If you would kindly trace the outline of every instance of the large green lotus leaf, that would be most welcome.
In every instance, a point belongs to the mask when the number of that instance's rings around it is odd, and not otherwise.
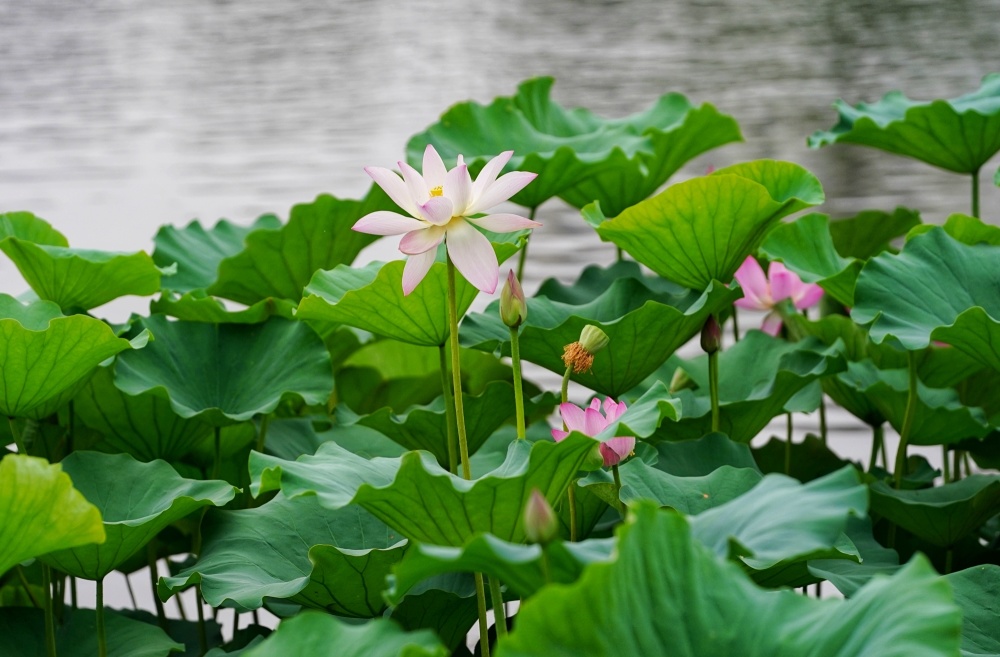
[[[64,236],[46,221],[29,212],[13,212],[0,214],[0,240],[10,237],[14,237],[37,244],[64,247],[68,247],[68,242]]]
[[[705,290],[714,280],[728,283],[748,255],[755,252],[771,228],[787,215],[823,202],[824,196],[820,183],[812,174],[796,164],[770,160],[757,160],[720,169],[710,175],[675,184],[655,196],[630,207],[611,219],[601,221],[599,206],[588,210],[600,236],[616,244],[640,262],[667,279],[692,289]]]
[[[223,259],[234,256],[244,249],[244,239],[252,232],[259,230],[278,230],[282,224],[276,216],[268,214],[260,217],[250,226],[239,226],[223,219],[207,231],[197,219],[181,229],[170,225],[161,226],[154,238],[155,247],[152,256],[155,263],[162,267],[168,267],[176,263],[177,267],[176,273],[162,278],[163,289],[177,291],[183,293],[206,288],[216,281],[219,265]]]
[[[898,206],[892,213],[876,210],[863,211],[852,217],[834,220],[829,223],[829,230],[835,249],[842,257],[866,260],[889,248],[891,240],[906,235],[908,231],[922,223],[918,211]]]
[[[487,107],[470,101],[450,107],[438,123],[412,138],[407,145],[407,159],[419,170],[426,145],[432,143],[446,161],[453,161],[461,154],[473,173],[478,173],[489,159],[505,150],[515,151],[506,169],[539,173],[535,180],[511,199],[516,203],[533,209],[557,195],[578,208],[595,200],[615,214],[650,195],[686,162],[706,151],[742,138],[736,121],[706,103],[696,108],[683,96],[676,93],[662,95],[650,109],[619,119],[604,119],[583,108],[567,110],[550,99],[553,78],[537,78],[520,83],[516,96],[496,99]]]
[[[155,625],[132,619],[105,609],[105,631],[108,657],[165,657],[171,653],[184,653],[184,644],[175,642],[161,629]],[[15,608],[5,607],[0,610],[0,636],[4,637],[0,647],[0,657],[46,657],[44,614],[41,609]],[[63,612],[62,622],[56,627],[56,649],[59,657],[92,657],[98,653],[98,636],[96,628],[96,615],[93,609],[71,609],[67,607]]]
[[[839,99],[834,105],[839,117],[839,122],[828,131],[818,131],[809,137],[809,146],[815,148],[834,143],[854,143],[917,159],[932,165],[958,173],[974,173],[1000,149],[1000,74],[992,74],[984,77],[978,91],[950,100],[912,101],[898,91],[889,92],[877,103],[861,103],[853,107]]]
[[[390,408],[383,408],[372,414],[356,418],[354,422],[378,431],[409,450],[421,449],[431,452],[442,467],[448,468],[448,425],[443,396],[428,405],[413,407],[400,415],[394,414]],[[515,414],[514,388],[507,383],[498,381],[487,385],[483,393],[477,396],[463,395],[469,454],[475,453],[496,429]]]
[[[844,370],[845,364],[840,345],[828,346],[813,338],[794,343],[779,340],[759,331],[751,331],[732,347],[719,355],[720,429],[734,441],[748,443],[775,417],[783,412],[787,403],[806,386],[816,380]],[[682,406],[679,422],[665,422],[650,439],[654,441],[696,439],[711,431],[711,406],[707,376],[707,359],[703,356],[684,363],[683,369],[698,386],[696,390],[684,389],[675,393]]]
[[[991,430],[988,420],[981,408],[963,406],[955,389],[945,388],[929,388],[918,381],[916,413],[910,435],[910,443],[918,445],[937,445],[954,443],[969,437],[981,438]],[[837,375],[837,380],[866,397],[890,423],[897,432],[902,430],[908,397],[908,371],[904,369],[882,370],[875,368],[870,359],[857,363],[849,363],[847,371]]]
[[[148,332],[142,332],[130,341],[116,337],[112,328],[100,320],[84,315],[62,316],[58,305],[48,301],[37,301],[24,305],[8,295],[0,294],[0,372],[0,413],[9,417],[41,417],[54,412],[53,403],[67,400],[101,362],[125,350],[142,348],[150,338]]]
[[[808,565],[809,572],[818,578],[829,581],[846,597],[851,597],[876,575],[891,575],[900,569],[899,556],[895,550],[883,547],[874,537],[872,531],[872,519],[866,516],[861,518],[853,517],[849,519],[845,534],[857,549],[861,558],[860,562],[848,559],[819,559],[810,561]]]
[[[12,454],[0,458],[0,575],[22,561],[59,549],[105,541],[105,533],[99,510],[85,498],[59,464],[51,464],[41,458]]]
[[[607,564],[595,564],[573,585],[546,588],[520,607],[516,629],[498,646],[497,657],[640,655],[669,655],[676,657],[807,655],[838,657],[943,657],[957,654],[962,615],[953,602],[948,584],[940,580],[922,556],[892,578],[877,578],[850,600],[816,600],[788,591],[766,591],[756,587],[736,565],[725,563],[697,542],[683,517],[645,504],[635,508],[631,519],[618,529],[617,559]]]
[[[376,240],[377,236],[350,230],[357,220],[371,212],[399,209],[377,185],[373,185],[363,200],[341,200],[328,195],[320,195],[313,203],[296,205],[292,208],[288,223],[277,229],[256,230],[246,235],[244,249],[239,253],[225,258],[219,262],[217,280],[206,289],[208,293],[250,305],[269,297],[299,301],[303,295],[303,289],[317,271],[331,269],[339,265],[349,265],[363,248]]]
[[[352,625],[323,613],[306,611],[281,622],[274,633],[257,646],[243,653],[243,657],[288,657],[294,655],[314,657],[446,657],[448,653],[432,631],[403,632],[392,620],[376,619],[362,625]]]
[[[469,631],[478,619],[475,584],[472,575],[457,573],[433,577],[423,582],[411,590],[401,603],[392,607],[389,617],[408,631],[427,629],[433,630],[455,657],[468,653],[464,652]]]
[[[197,562],[172,576],[161,578],[157,589],[162,600],[199,582],[204,599],[214,607],[234,607],[241,610],[261,608],[266,598],[276,598],[338,615],[367,618],[380,616],[386,607],[381,594],[387,576],[406,550],[406,542],[373,516],[358,507],[347,507],[334,511],[324,510],[314,496],[289,499],[281,494],[260,508],[233,511],[211,511],[204,520],[202,549]]]
[[[143,461],[158,459],[170,461],[183,457],[211,432],[211,426],[197,419],[184,419],[173,411],[168,400],[151,393],[133,396],[124,393],[115,386],[111,366],[99,368],[73,400],[75,414],[84,424],[102,435],[101,448],[106,451],[125,452]]]
[[[694,515],[725,503],[740,496],[756,486],[763,476],[754,469],[722,466],[709,475],[698,477],[679,477],[649,466],[640,459],[633,459],[619,468],[622,484],[620,499],[629,504],[641,499],[656,501],[659,505],[673,508],[687,515]]]
[[[952,214],[941,227],[949,235],[960,242],[970,246],[978,244],[987,244],[1000,247],[1000,228],[984,223],[981,219],[962,214]],[[928,232],[933,229],[934,225],[923,224],[916,227],[907,234],[907,239]]]
[[[629,405],[626,411],[616,420],[610,423],[597,437],[601,439],[608,439],[618,436],[631,436],[646,438],[653,434],[666,418],[676,422],[681,418],[681,403],[670,394],[668,386],[659,380],[637,399]]]
[[[872,511],[921,538],[941,547],[948,547],[972,532],[1000,511],[1000,475],[976,475],[932,488],[913,490],[894,490],[882,482],[871,483]]]
[[[749,445],[733,441],[727,436],[721,433],[710,433],[697,439],[677,442],[666,442],[656,445],[657,461],[653,464],[659,469],[677,477],[704,477],[710,475],[717,469],[723,466],[729,466],[735,468],[757,470],[758,468]]]
[[[150,313],[164,314],[186,321],[213,323],[236,323],[251,324],[260,323],[275,315],[291,319],[295,306],[291,301],[269,297],[241,310],[229,310],[218,298],[210,296],[203,290],[199,289],[179,295],[169,291],[163,292],[159,298],[150,301]]]
[[[1000,657],[1000,587],[1000,566],[989,564],[971,568],[947,575],[943,578],[952,586],[956,603],[963,611],[962,642],[961,648],[963,657]]]
[[[768,259],[781,261],[804,281],[819,284],[825,291],[842,304],[849,307],[853,305],[853,296],[856,279],[863,265],[860,261],[843,257],[836,251],[829,228],[829,215],[810,213],[792,222],[778,225],[768,235],[759,249]]]
[[[590,389],[617,398],[640,383],[701,329],[709,315],[720,311],[738,297],[738,291],[714,283],[701,295],[691,292],[681,297],[654,291],[635,278],[624,278],[610,284],[604,292],[585,304],[576,305],[539,297],[528,298],[528,319],[521,329],[520,352],[522,359],[563,375],[566,367],[562,360],[564,346],[579,340],[582,329],[588,325],[597,325],[611,338],[608,346],[596,355],[590,372],[570,375],[572,380]],[[460,333],[464,346],[508,354],[510,349],[509,331],[499,317],[498,302],[494,302],[483,313],[467,316]]]
[[[289,462],[253,452],[250,457],[251,489],[254,495],[280,488],[287,496],[317,495],[323,507],[335,509],[351,503],[360,504],[381,520],[408,538],[438,545],[461,545],[472,533],[487,532],[514,542],[524,539],[522,511],[534,487],[538,488],[552,504],[556,504],[580,468],[594,468],[597,442],[581,434],[574,434],[559,443],[517,441],[510,446],[507,459],[494,471],[475,480],[467,481],[447,472],[427,452],[410,452],[397,459],[379,458],[369,460],[356,456],[334,444],[323,444],[315,455]],[[498,498],[506,501],[501,505],[493,504]]]
[[[385,263],[373,262],[362,268],[339,266],[329,271],[318,271],[307,284],[296,314],[299,319],[342,324],[366,330],[381,336],[420,346],[437,346],[446,344],[449,335],[447,266],[444,260],[444,245],[438,249],[438,259],[418,286],[408,295],[403,295],[402,276],[405,262],[401,260]],[[499,262],[503,262],[520,248],[522,233],[512,233],[504,235],[490,235]],[[459,274],[455,276],[458,317],[466,312],[479,292]]]
[[[222,481],[202,481],[182,478],[166,461],[140,462],[127,455],[80,451],[71,454],[60,463],[82,494],[101,511],[107,540],[98,545],[85,545],[52,552],[43,557],[44,561],[74,576],[94,580],[101,579],[142,548],[166,526],[205,506],[221,506],[232,500],[235,494],[233,487]]]
[[[128,356],[143,354],[141,358],[120,356],[115,365],[115,385],[126,394],[135,395],[151,392],[168,400],[176,413],[184,418],[197,417],[216,426],[245,421],[257,415],[271,413],[287,395],[298,396],[308,404],[325,404],[334,386],[328,352],[319,337],[305,324],[274,317],[263,323],[251,325],[229,324],[217,325],[193,322],[169,321],[164,316],[154,315],[138,322],[156,335],[156,340],[144,352],[134,352]]]
[[[751,490],[723,504],[704,511],[691,519],[691,530],[694,536],[718,554],[740,561],[754,572],[754,578],[774,585],[787,583],[775,578],[799,576],[804,572],[806,560],[820,558],[845,558],[858,560],[856,548],[842,537],[851,516],[863,516],[867,511],[868,491],[859,481],[855,470],[849,466],[805,485],[784,475],[768,474]]]
[[[793,442],[790,447],[786,440],[773,436],[764,445],[753,449],[753,455],[761,471],[765,473],[779,473],[788,475],[804,483],[812,481],[832,473],[851,463],[838,455],[828,447],[827,443],[817,436],[810,433],[800,442]],[[790,469],[786,471],[786,458],[790,454]]]
[[[944,342],[1000,370],[1000,319],[1000,295],[995,284],[995,264],[1000,256],[1000,247],[987,245],[968,246],[952,238],[941,228],[935,228],[909,240],[899,255],[884,254],[869,261],[858,280],[852,317],[860,324],[871,323],[869,333],[876,343],[895,338],[908,350],[923,349],[936,340]]]
[[[63,309],[89,310],[124,295],[148,296],[160,290],[161,271],[146,252],[122,253],[76,249],[38,244],[15,237],[0,240],[0,248],[16,265],[33,291],[42,299],[53,301]]]
[[[415,544],[395,569],[386,595],[390,602],[400,601],[419,583],[433,576],[455,572],[482,573],[498,579],[519,598],[528,598],[549,583],[567,584],[578,580],[588,564],[608,560],[612,552],[613,539],[590,539],[576,543],[557,541],[545,548],[545,558],[541,546],[510,543],[488,534],[480,534],[472,537],[461,547]]]

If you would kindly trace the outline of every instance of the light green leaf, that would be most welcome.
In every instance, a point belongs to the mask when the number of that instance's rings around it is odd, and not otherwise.
[[[29,212],[13,212],[0,214],[0,240],[9,237],[14,237],[37,244],[64,247],[68,247],[68,242],[64,236],[46,221]]]
[[[249,324],[260,323],[275,315],[291,319],[295,307],[293,303],[284,299],[266,298],[243,310],[229,310],[218,298],[207,295],[204,290],[196,289],[180,296],[167,290],[150,303],[150,312],[168,315],[182,320],[211,323],[244,323]]]
[[[894,577],[876,579],[850,600],[816,600],[788,591],[762,591],[734,566],[721,561],[695,541],[685,520],[674,512],[660,511],[651,505],[640,505],[618,532],[617,560],[591,566],[574,585],[547,588],[522,605],[515,630],[498,646],[497,657],[640,655],[669,655],[673,657],[817,655],[836,657],[943,657],[957,654],[961,617],[946,583],[940,580],[921,556]]]
[[[732,500],[752,489],[763,477],[754,469],[722,466],[709,475],[697,477],[679,477],[657,469],[636,458],[619,467],[622,484],[620,499],[628,504],[642,499],[655,501],[662,506],[671,507],[687,515],[694,515]]]
[[[869,210],[863,211],[852,217],[831,221],[829,227],[830,233],[837,251],[842,257],[866,260],[889,248],[890,241],[904,235],[915,226],[922,225],[918,211],[898,206],[891,214],[885,211]]]
[[[980,219],[967,215],[955,213],[949,216],[942,227],[947,234],[962,243],[971,246],[978,244],[987,244],[1000,247],[1000,228],[985,223]],[[907,239],[928,232],[933,229],[934,225],[924,224],[916,227],[907,233]]]
[[[406,541],[358,506],[332,511],[322,508],[315,497],[288,498],[280,495],[259,508],[234,511],[212,511],[206,516],[203,528],[203,546],[197,562],[172,576],[161,578],[157,589],[162,600],[198,582],[205,600],[214,607],[234,607],[241,610],[257,609],[264,605],[265,598],[276,598],[338,615],[365,618],[380,616],[387,606],[382,597],[385,580],[406,551]]]
[[[976,173],[1000,148],[1000,74],[991,74],[984,77],[979,90],[951,100],[912,101],[898,91],[889,92],[875,104],[861,103],[853,107],[840,100],[833,104],[839,115],[839,122],[828,131],[818,131],[809,137],[809,147],[815,148],[834,143],[854,143],[917,159],[937,167],[959,173]]]
[[[54,550],[105,541],[105,533],[99,510],[82,495],[59,464],[50,464],[43,459],[22,455],[10,454],[0,459],[0,575],[18,563]]]
[[[274,633],[257,646],[245,653],[243,657],[288,657],[295,655],[314,657],[447,657],[447,651],[431,630],[406,633],[390,620],[377,619],[362,625],[350,625],[334,617],[318,612],[306,611],[282,622]]]
[[[168,400],[176,413],[184,418],[196,417],[217,426],[245,421],[257,415],[271,413],[286,396],[297,396],[309,404],[325,404],[334,386],[328,352],[319,337],[304,324],[273,317],[266,322],[252,325],[228,324],[217,325],[191,322],[170,322],[164,316],[154,315],[138,323],[154,333],[158,339],[140,357],[120,357],[115,364],[115,385],[126,394],[137,395],[150,392]]]
[[[669,280],[692,289],[705,290],[714,281],[728,283],[747,256],[756,251],[770,229],[787,215],[823,202],[824,196],[820,183],[812,174],[796,164],[770,160],[757,160],[720,169],[709,175],[673,185],[654,197],[628,208],[615,217],[601,223],[597,229],[599,235],[621,247],[638,261]]]
[[[70,454],[61,464],[82,494],[100,510],[107,539],[98,545],[85,545],[48,553],[43,557],[44,561],[74,576],[94,580],[101,579],[142,548],[169,524],[205,506],[221,506],[233,499],[236,490],[224,481],[202,481],[182,478],[165,460],[142,463],[125,454],[106,454],[95,452],[81,451]]]

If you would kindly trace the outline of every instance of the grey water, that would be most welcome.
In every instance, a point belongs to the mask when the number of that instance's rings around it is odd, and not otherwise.
[[[555,76],[554,99],[569,107],[584,106],[609,118],[642,111],[664,92],[683,92],[696,103],[710,102],[739,121],[746,139],[696,158],[674,180],[700,175],[709,167],[763,157],[793,160],[813,171],[825,186],[828,202],[819,209],[836,217],[867,209],[917,208],[931,223],[970,209],[968,179],[882,152],[847,145],[808,151],[805,137],[834,123],[833,100],[871,101],[896,88],[917,99],[951,98],[976,89],[982,76],[1000,69],[1000,0],[773,0],[507,0],[499,2],[444,0],[286,1],[238,0],[0,0],[0,211],[29,210],[48,220],[77,247],[132,251],[152,248],[152,238],[160,224],[212,223],[223,217],[243,224],[268,211],[287,217],[288,208],[322,193],[357,199],[369,188],[364,165],[394,166],[411,135],[425,129],[452,103],[513,94],[519,81],[539,75]],[[548,275],[571,281],[588,262],[609,263],[615,255],[572,210],[555,200],[541,207],[525,284],[529,293]],[[987,183],[998,162],[984,169],[982,212],[987,221],[1000,222],[1000,190]],[[6,259],[0,261],[0,291],[19,293],[27,287]],[[146,308],[146,300],[128,299],[109,306],[107,316],[117,318]],[[396,257],[393,240],[382,240],[363,254],[363,259]],[[849,453],[857,424],[847,417],[833,416]]]

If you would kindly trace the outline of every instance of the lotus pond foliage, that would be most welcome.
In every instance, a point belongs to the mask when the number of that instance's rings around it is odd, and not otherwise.
[[[993,74],[976,91],[951,100],[913,101],[895,91],[874,104],[836,102],[836,124],[807,138],[811,148],[866,146],[922,162],[972,178],[970,201],[939,226],[922,222],[918,208],[874,208],[838,219],[810,210],[827,200],[819,179],[797,163],[760,159],[672,181],[695,157],[743,138],[736,120],[714,107],[671,92],[629,117],[608,119],[554,102],[551,78],[532,79],[487,105],[459,102],[401,148],[397,170],[359,162],[374,183],[359,200],[324,196],[252,222],[161,227],[152,253],[114,253],[73,246],[48,222],[24,210],[0,215],[0,247],[31,289],[19,298],[0,294],[0,406],[5,416],[0,483],[0,655],[437,656],[665,655],[1000,656],[1000,230],[979,218],[997,207],[997,191],[980,185],[983,170],[1000,148],[1000,75]],[[582,267],[577,279],[521,285],[545,264],[528,255],[533,232],[547,230],[547,209],[562,203],[578,210],[575,228],[617,252],[616,263]],[[103,584],[112,573],[146,574],[156,595],[152,609],[111,609]],[[856,418],[865,458],[839,453],[825,422],[835,405]],[[116,325],[100,318],[101,305],[127,294],[150,298],[149,311]],[[362,248],[395,234],[404,261],[357,263]],[[164,605],[177,595],[194,601],[196,614],[168,618]],[[221,632],[224,609],[241,614],[249,626]],[[793,426],[806,413],[819,431],[795,441]],[[940,451],[934,464],[910,451],[913,444]],[[261,623],[260,609],[280,618],[275,630]],[[82,594],[80,580],[94,581],[96,599]]]

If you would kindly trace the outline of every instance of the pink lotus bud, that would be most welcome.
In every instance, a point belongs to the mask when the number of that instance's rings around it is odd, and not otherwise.
[[[558,519],[552,507],[539,490],[534,488],[524,511],[525,534],[529,543],[537,543],[544,546],[557,538],[559,530]]]
[[[523,290],[512,269],[510,270],[500,296],[500,313],[502,321],[509,327],[516,328],[526,321],[527,315],[527,306]]]

